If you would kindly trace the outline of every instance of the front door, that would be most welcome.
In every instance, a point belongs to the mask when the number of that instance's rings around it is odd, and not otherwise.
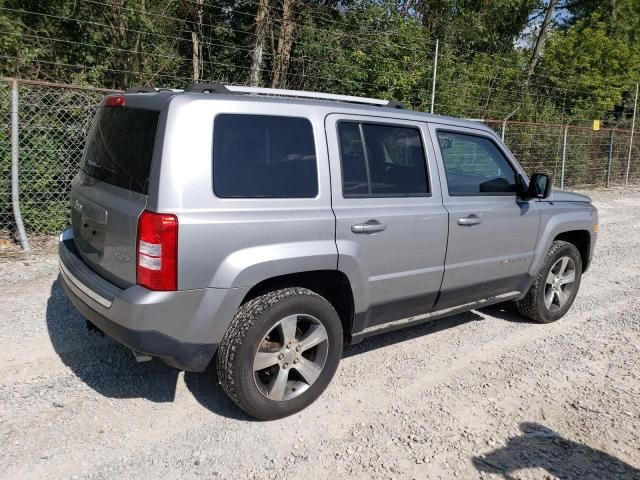
[[[441,285],[448,226],[448,214],[443,206],[433,151],[425,123],[365,116],[333,114],[327,117],[326,124],[330,159],[332,194],[332,205],[336,218],[336,242],[339,255],[338,268],[348,275],[354,291],[356,318],[354,331],[423,313],[432,309]]]
[[[449,237],[442,288],[436,309],[445,308],[522,290],[527,283],[529,268],[533,258],[540,222],[540,211],[535,201],[525,201],[516,196],[518,167],[494,136],[484,131],[470,128],[454,128],[444,125],[430,124],[430,130],[440,166],[444,205],[449,213]]]

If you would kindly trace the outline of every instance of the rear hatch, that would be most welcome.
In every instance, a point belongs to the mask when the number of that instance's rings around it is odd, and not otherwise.
[[[154,147],[160,110],[152,108],[140,108],[141,101],[131,101],[131,96],[108,97],[99,108],[86,141],[80,173],[73,182],[71,197],[72,223],[76,248],[87,265],[108,280],[122,288],[126,288],[136,282],[136,246],[138,218],[146,206]],[[152,103],[157,108],[157,101]]]

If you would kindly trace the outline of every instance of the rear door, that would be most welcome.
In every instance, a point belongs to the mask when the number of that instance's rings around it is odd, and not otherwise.
[[[436,166],[431,152],[426,123],[383,119],[375,117],[333,114],[327,117],[326,124],[330,159],[333,209],[336,217],[336,239],[339,255],[339,268],[350,276],[356,301],[356,323],[354,331],[429,311],[433,305],[441,284],[447,236],[447,211],[443,208]]]
[[[126,287],[136,282],[136,242],[138,217],[146,207],[153,154],[160,114],[160,110],[131,106],[141,103],[127,96],[124,105],[112,106],[100,105],[87,138],[80,172],[73,182],[71,196],[72,222],[76,248],[86,263],[104,277],[121,287]]]
[[[508,153],[492,135],[481,130],[429,124],[440,167],[444,205],[449,213],[449,236],[442,289],[436,309],[445,308],[521,290],[526,283],[536,244],[540,220],[540,211],[536,201],[523,200],[516,195],[516,179],[519,168],[511,160]]]

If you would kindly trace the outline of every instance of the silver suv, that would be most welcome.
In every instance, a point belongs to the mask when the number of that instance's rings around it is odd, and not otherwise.
[[[69,298],[91,324],[133,350],[137,356],[156,357],[177,368],[202,372],[214,359],[220,383],[231,398],[249,414],[262,419],[277,419],[303,409],[319,396],[335,374],[345,342],[352,344],[372,335],[501,302],[514,301],[525,316],[544,323],[557,320],[569,310],[591,258],[598,228],[597,211],[586,196],[552,189],[549,177],[538,173],[529,179],[510,152],[490,129],[478,123],[408,111],[399,104],[383,100],[305,92],[196,83],[183,91],[140,89],[106,97],[99,109],[88,137],[81,170],[72,185],[72,226],[61,234],[59,246],[61,277]]]

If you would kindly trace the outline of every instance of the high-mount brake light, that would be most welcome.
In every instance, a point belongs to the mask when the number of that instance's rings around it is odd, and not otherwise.
[[[111,107],[123,107],[125,104],[125,99],[124,95],[111,95],[107,97],[106,96],[105,104],[106,106]]]
[[[173,291],[177,289],[177,262],[178,220],[175,215],[150,212],[145,210],[140,216],[138,221],[137,242],[137,250],[136,283],[151,290],[168,291]]]

